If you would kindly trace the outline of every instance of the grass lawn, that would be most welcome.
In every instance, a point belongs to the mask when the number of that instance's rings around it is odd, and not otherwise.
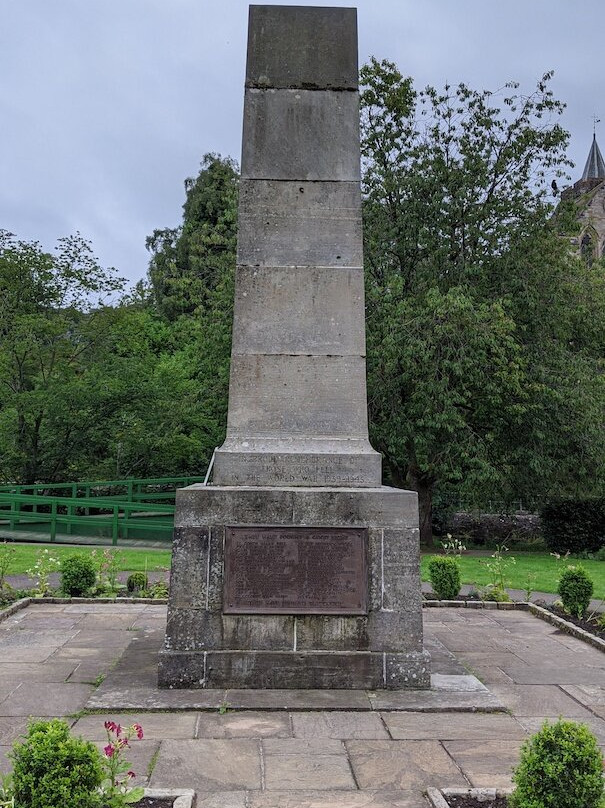
[[[59,559],[78,553],[89,555],[96,548],[97,554],[102,553],[104,547],[80,547],[52,544],[22,544],[10,542],[6,545],[17,550],[11,557],[7,575],[25,574],[34,565],[38,552],[42,549],[48,548],[52,556]],[[147,570],[152,571],[170,567],[171,557],[171,549],[161,550],[144,548],[138,549],[118,547],[120,560],[120,569],[124,571],[144,571],[147,563]],[[0,554],[4,545],[0,543]]]
[[[516,563],[507,567],[505,574],[506,587],[525,590],[529,575],[534,574],[536,578],[531,581],[531,591],[538,592],[556,593],[560,574],[569,564],[581,564],[594,581],[594,598],[605,599],[605,561],[571,559],[559,561],[548,553],[509,551],[504,558],[514,557]],[[493,582],[485,565],[485,561],[493,561],[487,553],[480,555],[463,555],[460,559],[461,583],[482,586]],[[421,566],[422,581],[429,581],[428,564],[431,554],[423,554]]]

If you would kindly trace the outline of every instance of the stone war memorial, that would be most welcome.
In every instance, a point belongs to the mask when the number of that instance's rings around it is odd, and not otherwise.
[[[366,391],[364,297],[361,212],[356,9],[251,5],[249,20],[232,355],[226,441],[216,453],[213,485],[194,485],[178,491],[167,629],[159,664],[159,686],[173,688],[301,688],[380,689],[427,688],[430,684],[430,657],[423,647],[417,494],[381,485],[381,457],[369,444]]]

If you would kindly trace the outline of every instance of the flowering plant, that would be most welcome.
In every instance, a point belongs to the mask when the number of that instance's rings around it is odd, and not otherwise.
[[[33,593],[34,597],[44,597],[50,590],[49,578],[51,573],[57,571],[60,565],[59,559],[52,556],[47,548],[38,551],[35,563],[33,567],[27,570],[27,575],[37,580]]]
[[[107,735],[107,744],[103,749],[103,766],[106,776],[101,785],[101,790],[104,803],[108,808],[122,808],[126,805],[139,801],[144,795],[144,789],[140,787],[130,788],[128,784],[135,776],[128,763],[124,758],[124,752],[130,745],[130,741],[135,738],[141,740],[143,736],[143,730],[140,724],[136,723],[124,729],[113,721],[106,721],[104,725]]]

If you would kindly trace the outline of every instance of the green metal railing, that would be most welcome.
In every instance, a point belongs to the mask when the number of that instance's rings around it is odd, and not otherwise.
[[[202,477],[180,477],[73,483],[0,486],[0,538],[3,527],[13,534],[25,530],[49,537],[51,542],[56,542],[58,535],[64,542],[71,536],[109,538],[114,546],[121,539],[152,539],[162,541],[171,539],[174,519],[174,501],[176,489],[201,481]]]

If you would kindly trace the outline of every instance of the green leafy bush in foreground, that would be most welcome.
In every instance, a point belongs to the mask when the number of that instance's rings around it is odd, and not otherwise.
[[[70,597],[80,597],[85,596],[94,585],[96,581],[96,571],[92,556],[79,553],[69,556],[61,560],[61,587],[63,592]]]
[[[13,762],[12,785],[16,808],[97,808],[100,804],[98,791],[103,775],[99,752],[91,742],[71,737],[69,727],[63,720],[32,721],[29,725],[27,734],[22,742],[16,742],[10,755]]]
[[[459,565],[455,557],[448,556],[436,556],[430,559],[429,566],[429,572],[432,589],[439,600],[454,600],[459,594],[461,585]]]
[[[585,725],[560,719],[554,723],[545,723],[539,731],[522,745],[520,761],[513,774],[513,781],[516,787],[508,801],[510,808],[601,808],[605,806],[603,772],[603,759],[595,737]]]
[[[565,610],[574,617],[582,617],[587,610],[594,590],[593,582],[588,574],[582,566],[579,565],[575,566],[568,566],[562,574],[559,581],[558,592],[561,597]]]

